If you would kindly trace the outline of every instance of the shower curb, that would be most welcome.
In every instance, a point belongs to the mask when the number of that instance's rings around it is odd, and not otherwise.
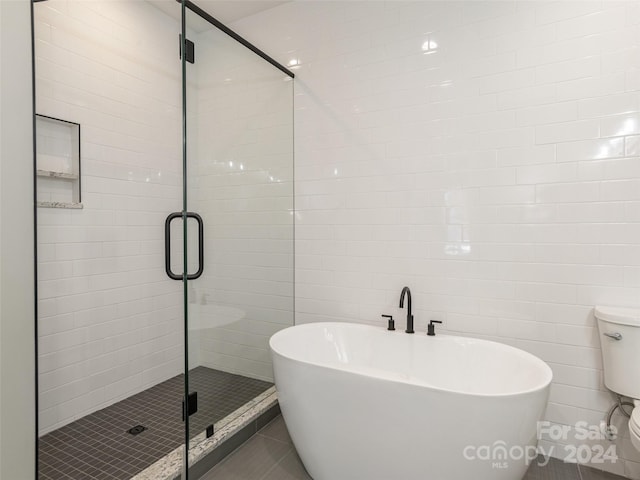
[[[273,386],[214,425],[214,435],[206,439],[205,431],[190,440],[189,461],[190,470],[188,475],[192,478],[197,479],[254,434],[279,413],[277,394]],[[133,480],[172,480],[179,479],[182,473],[183,446],[181,446],[130,479]]]

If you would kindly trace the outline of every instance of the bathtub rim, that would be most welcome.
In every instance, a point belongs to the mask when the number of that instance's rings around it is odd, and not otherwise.
[[[289,361],[331,371],[338,371],[369,378],[384,382],[406,385],[449,394],[471,397],[503,398],[520,396],[540,392],[549,388],[553,379],[553,371],[547,363],[535,355],[522,349],[500,342],[472,337],[467,337],[460,335],[437,334],[443,337],[467,339],[483,343],[492,344],[504,350],[509,350],[519,355],[528,357],[543,370],[545,380],[532,388],[503,393],[469,392],[431,385],[426,383],[408,379],[379,376],[369,372],[338,368],[316,362],[302,360],[274,349],[272,339],[285,334],[284,332],[294,328],[317,328],[328,325],[345,326],[367,329],[381,330],[383,328],[370,325],[352,322],[316,322],[290,326],[275,333],[269,338],[269,348],[271,353]],[[390,332],[391,335],[398,332]]]

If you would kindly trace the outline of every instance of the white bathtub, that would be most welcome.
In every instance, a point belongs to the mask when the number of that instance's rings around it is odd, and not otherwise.
[[[410,334],[357,324],[335,323],[314,323],[287,328],[273,335],[270,341],[276,386],[284,419],[296,448],[310,475],[316,480],[521,480],[537,444],[536,428],[545,408],[552,375],[550,368],[537,357],[504,344],[469,338],[441,335],[430,337],[422,333]]]

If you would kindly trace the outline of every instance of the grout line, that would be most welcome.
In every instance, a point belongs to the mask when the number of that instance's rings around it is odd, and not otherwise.
[[[279,439],[272,437],[268,435],[261,434],[258,432],[257,431],[257,435],[269,440],[273,440],[274,441],[282,444],[291,445],[291,443],[289,442],[283,441]]]
[[[577,480],[583,480],[582,473],[580,467],[580,465],[577,465],[577,470],[578,474],[577,476]]]
[[[259,480],[263,480],[264,479],[283,462],[283,460],[293,451],[293,447],[292,445],[290,449],[285,452],[281,458],[272,465],[272,467],[267,470],[264,475],[261,476]],[[272,439],[276,441],[278,440],[274,439]],[[270,437],[266,437],[264,438],[268,438]]]
[[[293,442],[290,440],[286,441],[266,434],[261,432],[265,429],[270,425],[275,422],[279,420],[283,422],[285,421],[282,418],[281,414],[279,414],[279,415],[257,432],[256,433],[256,434],[268,439],[277,441],[277,442],[293,446]],[[288,435],[288,431],[285,425],[285,429],[286,430]]]

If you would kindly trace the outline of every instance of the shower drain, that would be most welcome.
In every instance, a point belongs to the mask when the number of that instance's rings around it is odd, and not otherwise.
[[[146,430],[146,427],[145,427],[141,425],[137,425],[128,430],[128,434],[129,433],[133,435],[136,435]]]

